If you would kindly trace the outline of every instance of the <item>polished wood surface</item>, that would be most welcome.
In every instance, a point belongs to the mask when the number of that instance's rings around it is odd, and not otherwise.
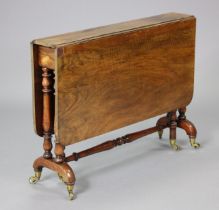
[[[170,140],[176,140],[176,133],[177,121],[176,110],[173,111],[169,113],[170,117],[169,115],[170,119],[170,125],[169,123],[170,129]]]
[[[64,182],[69,185],[74,185],[75,181],[75,176],[73,171],[71,167],[66,163],[62,163],[58,164],[52,159],[47,159],[43,157],[39,157],[34,161],[33,166],[35,172],[41,172],[44,167],[56,172],[57,173],[61,176],[62,176]]]
[[[117,24],[36,40],[32,41],[33,85],[33,102],[35,130],[38,135],[44,137],[43,147],[44,151],[43,157],[37,158],[33,165],[36,174],[29,179],[32,184],[39,180],[43,166],[56,172],[66,184],[70,199],[73,199],[73,186],[75,182],[74,172],[67,162],[76,161],[81,158],[111,149],[117,146],[132,142],[142,137],[157,131],[161,140],[164,128],[170,128],[170,145],[175,151],[180,148],[176,143],[176,132],[178,127],[184,130],[189,137],[190,143],[193,148],[199,148],[200,144],[196,142],[197,131],[193,123],[185,118],[186,106],[191,102],[193,94],[194,72],[195,27],[196,21],[195,16],[173,13]],[[65,156],[65,146],[96,136],[115,129],[159,115],[167,113],[157,121],[156,126],[113,139],[79,152],[73,152],[70,156]],[[55,134],[54,155],[52,153],[53,144],[51,140],[53,134]]]
[[[127,143],[130,143],[140,138],[153,133],[159,130],[158,126],[156,126],[151,128],[150,128],[140,131],[128,134],[124,136],[117,138],[113,140],[109,140],[103,143],[88,149],[80,152],[79,153],[75,153],[75,152],[71,155],[65,158],[65,161],[68,162],[72,161],[76,161],[81,158],[86,157],[90,155],[105,151],[112,149],[115,147],[120,146]],[[166,126],[165,125],[162,129],[166,128]]]
[[[153,27],[157,25],[169,23],[179,21],[183,21],[187,19],[189,19],[194,16],[190,15],[177,13],[168,13],[155,16],[140,19],[123,22],[94,28],[84,30],[75,32],[67,33],[60,35],[34,40],[33,43],[37,45],[44,46],[51,48],[55,48],[61,45],[64,45],[72,43],[72,44],[77,43],[85,42],[90,40],[104,37],[109,36],[115,35],[120,33],[124,33],[128,32],[145,28]]]
[[[55,121],[54,130],[57,142],[63,145],[69,145],[83,140],[92,137],[165,113],[178,108],[186,106],[190,103],[193,94],[194,72],[195,21],[193,16],[172,13],[147,19],[143,19],[96,29],[88,30],[82,33],[71,34],[73,40],[69,40],[69,34],[34,41],[34,46],[37,46],[38,65],[54,69],[55,73]],[[52,39],[54,44],[47,49],[46,46]],[[45,44],[45,46],[39,46],[35,44]],[[34,118],[40,120],[40,115]],[[78,38],[79,34],[82,38]],[[40,126],[36,122],[36,126]],[[38,97],[36,94],[36,101]]]
[[[54,82],[54,72],[45,67],[43,67],[42,70],[42,82],[43,102],[43,111],[42,122],[44,141],[44,145],[43,143],[44,151],[45,151],[43,156],[48,159],[53,157],[51,152],[52,148],[52,144],[51,139],[52,141],[52,136],[54,128],[54,88],[53,90]]]
[[[72,155],[66,157],[64,161],[67,162],[73,161],[77,161],[80,159],[88,156],[91,155],[109,150],[127,143],[130,143],[143,137],[158,131],[163,130],[167,128],[170,130],[169,135],[170,140],[176,140],[176,128],[178,127],[183,129],[189,137],[189,139],[194,138],[195,140],[197,133],[196,128],[193,123],[186,119],[185,113],[187,108],[183,107],[178,110],[179,112],[179,116],[177,117],[176,109],[166,114],[167,115],[158,119],[156,126],[143,130],[128,134],[125,135],[121,137],[119,137],[113,140],[109,140],[105,142],[85,150],[81,151],[77,153],[76,152],[72,153]],[[160,139],[163,138],[161,134]]]
[[[43,115],[43,101],[42,82],[42,71],[39,65],[38,46],[36,45],[32,45],[31,43],[31,49],[32,67],[32,91],[33,98],[32,96],[33,102],[33,115],[34,129],[37,134],[42,137],[43,135],[42,117]]]
[[[64,145],[68,145],[95,136],[159,115],[182,106],[186,106],[190,103],[193,94],[194,72],[194,49],[195,27],[195,18],[184,21],[166,24],[124,34],[120,34],[74,45],[66,45],[57,49],[56,97],[55,132],[57,140]]]
[[[179,114],[180,114],[178,118],[177,125],[178,127],[183,129],[189,137],[190,138],[196,138],[197,134],[197,131],[195,126],[191,121],[187,120],[185,115],[186,109],[186,107],[183,107],[179,109]]]

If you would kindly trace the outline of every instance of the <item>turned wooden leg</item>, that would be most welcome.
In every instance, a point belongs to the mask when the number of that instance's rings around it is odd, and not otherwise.
[[[42,81],[43,103],[43,120],[42,124],[44,136],[44,141],[43,145],[44,151],[43,157],[41,157],[35,160],[33,166],[35,173],[35,175],[29,178],[29,182],[33,184],[37,183],[40,179],[43,167],[50,169],[58,173],[59,176],[67,186],[68,193],[71,200],[73,199],[73,188],[75,181],[75,176],[71,168],[68,164],[64,162],[65,157],[64,150],[64,146],[57,143],[55,147],[55,152],[56,156],[54,160],[52,157],[52,153],[51,152],[52,148],[52,144],[51,140],[54,128],[53,124],[54,122],[54,106],[53,102],[54,98],[54,90],[53,86],[54,82],[53,76],[54,77],[53,71],[43,67],[42,70]]]
[[[176,150],[176,151],[180,149],[180,148],[176,143],[176,132],[177,122],[176,111],[173,111],[169,113],[170,119],[170,126],[169,124],[170,130],[170,145],[172,149]]]
[[[163,130],[168,127],[169,123],[169,114],[165,115],[167,116],[162,117],[159,119],[158,120],[156,124],[156,125],[158,129],[159,140],[160,139],[161,139],[163,134]]]
[[[65,159],[65,155],[64,151],[65,147],[59,143],[56,143],[55,146],[55,154],[56,156],[54,160],[56,163],[62,163]]]
[[[54,158],[54,162],[59,165],[66,164],[68,164],[64,162],[65,160],[65,155],[64,151],[65,147],[61,144],[60,143],[56,143],[55,148],[55,153],[56,157]],[[74,196],[73,192],[73,188],[74,184],[73,182],[66,182],[65,179],[62,174],[58,172],[58,177],[59,177],[61,181],[65,182],[66,186],[67,186],[67,190],[69,195],[69,199],[72,200]]]
[[[53,117],[52,113],[53,109],[52,103],[52,99],[54,91],[53,86],[54,83],[53,78],[53,74],[50,70],[46,68],[42,68],[42,83],[43,103],[43,122],[42,122],[44,141],[43,146],[44,152],[43,157],[46,159],[51,159],[52,157],[52,152],[51,154],[52,147],[52,143],[51,141],[53,129]],[[35,175],[31,177],[30,176],[29,182],[32,183],[36,183],[40,178],[41,177],[42,167],[35,170]]]
[[[53,125],[52,106],[52,99],[54,91],[53,86],[53,76],[52,71],[46,68],[42,68],[42,82],[43,102],[43,120],[42,124],[44,135],[44,142],[43,147],[45,152],[44,153],[43,157],[48,159],[52,158],[52,154],[51,152],[52,148],[52,144],[51,140],[53,129]]]
[[[186,133],[189,137],[191,146],[194,148],[199,148],[200,146],[200,144],[196,142],[197,131],[194,124],[188,120],[187,120],[185,115],[186,109],[186,107],[185,107],[178,109],[179,113],[179,116],[177,120],[177,127],[182,128]]]
[[[47,159],[48,159],[52,158],[52,154],[51,152],[52,148],[51,135],[50,133],[44,133],[44,141],[43,145],[44,151],[43,157]]]

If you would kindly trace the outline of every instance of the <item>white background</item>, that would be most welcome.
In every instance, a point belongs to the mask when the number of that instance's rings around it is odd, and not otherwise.
[[[215,0],[185,0],[181,1],[173,0],[112,0],[108,1],[100,0],[70,0],[43,0],[34,1],[28,0],[13,1],[9,0],[0,0],[0,59],[1,63],[0,72],[0,209],[4,210],[65,209],[88,209],[103,210],[112,209],[127,210],[131,209],[146,210],[204,210],[208,209],[215,210],[219,209],[219,130],[219,116],[218,112],[219,98],[218,88],[219,68],[219,3]],[[140,140],[113,150],[88,157],[71,164],[75,172],[77,180],[75,190],[77,197],[74,201],[68,201],[65,187],[58,179],[55,173],[48,170],[43,171],[42,181],[33,186],[28,184],[28,177],[33,174],[32,165],[34,159],[42,154],[42,139],[34,134],[32,122],[32,89],[30,55],[30,41],[36,38],[79,30],[118,22],[160,14],[172,11],[196,15],[197,19],[196,61],[194,98],[188,108],[187,117],[194,122],[198,130],[198,140],[202,145],[201,149],[195,151],[189,146],[187,137],[182,131],[178,131],[178,142],[184,149],[179,152],[170,151],[168,144],[168,132],[165,131],[163,140],[159,141],[156,134],[146,137]],[[71,146],[66,150],[67,154],[80,150],[112,138],[134,131],[153,126],[157,118],[155,118]]]

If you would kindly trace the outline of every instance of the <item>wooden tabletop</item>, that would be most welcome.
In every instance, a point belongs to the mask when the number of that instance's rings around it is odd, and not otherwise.
[[[193,17],[192,15],[183,14],[177,13],[168,13],[160,15],[146,18],[145,18],[114,24],[112,24],[100,27],[85,30],[74,32],[62,34],[63,35],[52,36],[45,38],[37,39],[33,41],[33,43],[39,45],[48,47],[55,48],[58,46],[67,44],[71,43],[75,43],[87,41],[91,39],[99,38],[100,37],[109,36],[113,34],[117,34],[122,32],[125,33],[126,31],[129,32],[132,30],[137,30],[140,28],[144,28],[151,27],[156,25],[170,22],[174,21],[182,21],[185,19]]]

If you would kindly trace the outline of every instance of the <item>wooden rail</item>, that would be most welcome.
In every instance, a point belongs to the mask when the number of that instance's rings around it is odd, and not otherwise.
[[[65,162],[76,161],[81,158],[97,153],[112,149],[117,146],[124,145],[122,144],[130,143],[144,136],[151,134],[160,130],[160,127],[156,126],[150,128],[136,132],[124,135],[124,136],[117,138],[113,140],[109,140],[105,142],[90,148],[77,153],[74,152],[73,154],[65,158]],[[166,126],[161,129],[168,127]]]

